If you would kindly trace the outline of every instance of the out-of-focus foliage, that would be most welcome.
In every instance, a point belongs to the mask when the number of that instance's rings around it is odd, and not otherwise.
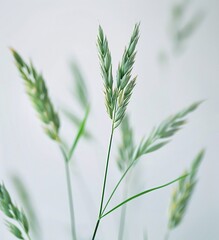
[[[193,162],[190,170],[185,171],[186,174],[189,174],[187,178],[183,179],[180,180],[177,187],[175,188],[173,192],[170,206],[169,217],[169,229],[173,229],[177,227],[182,221],[189,204],[189,202],[191,198],[195,188],[197,181],[196,177],[199,167],[204,156],[204,150],[201,150],[196,157]]]
[[[41,231],[40,229],[38,217],[35,211],[35,208],[32,201],[28,190],[26,185],[25,184],[22,180],[23,179],[16,174],[13,174],[11,177],[12,182],[15,189],[20,200],[20,202],[22,202],[23,207],[27,213],[31,228],[35,236],[38,238],[41,236]]]
[[[125,172],[123,171],[128,167],[131,162],[132,161],[135,148],[134,140],[133,131],[130,125],[130,121],[128,115],[126,115],[122,122],[120,127],[121,133],[121,142],[119,146],[118,151],[117,164],[121,172]]]
[[[73,87],[72,96],[74,101],[75,99],[78,103],[79,107],[83,113],[83,114],[89,111],[87,110],[90,109],[91,105],[90,101],[89,92],[87,88],[87,84],[82,71],[79,65],[76,61],[72,61],[70,65],[71,72],[72,74],[73,83]],[[75,112],[72,107],[63,107],[63,112],[65,115],[75,127],[79,128],[83,121],[83,117],[79,117]],[[83,136],[88,139],[92,139],[93,137],[91,132],[87,128],[84,128]]]
[[[202,10],[198,10],[192,11],[192,14],[190,14],[192,7],[192,0],[182,0],[178,1],[176,0],[172,5],[169,13],[169,17],[167,30],[169,46],[167,46],[159,52],[158,59],[160,63],[164,63],[168,61],[171,55],[175,56],[181,54],[185,50],[187,46],[189,41],[200,26],[204,18],[204,13]]]

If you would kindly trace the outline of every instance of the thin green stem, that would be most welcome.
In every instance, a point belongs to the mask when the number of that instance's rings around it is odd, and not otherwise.
[[[120,218],[119,232],[118,236],[118,240],[123,240],[124,234],[125,225],[126,215],[127,206],[125,205],[123,205],[122,208]],[[126,199],[128,194],[128,181],[126,180],[125,182],[123,195],[123,199]]]
[[[69,168],[69,164],[66,160],[65,162],[65,166],[66,178],[68,194],[69,202],[70,215],[71,221],[71,228],[72,236],[72,240],[77,240],[76,231],[75,222],[74,207],[73,202],[73,198],[71,182],[70,172]]]
[[[114,131],[114,123],[112,123],[112,126],[110,138],[108,150],[106,164],[104,178],[103,186],[102,191],[101,197],[101,201],[99,213],[99,218],[101,217],[102,213],[104,199],[106,187],[108,173],[109,163],[111,150],[113,137]]]
[[[114,121],[113,119],[112,126],[110,137],[108,150],[106,162],[104,177],[103,186],[101,196],[101,200],[99,212],[98,218],[95,229],[93,235],[92,240],[94,240],[97,232],[97,230],[99,226],[100,221],[102,213],[104,199],[106,187],[108,172],[110,156],[112,144],[113,137],[114,131]]]
[[[99,228],[100,219],[98,219],[96,224],[94,232],[92,238],[92,240],[94,240],[97,232],[98,226]]]
[[[63,144],[61,140],[59,143],[59,146],[64,158],[65,167],[65,171],[67,187],[69,203],[70,215],[71,228],[72,236],[72,240],[77,240],[76,230],[75,221],[74,207],[73,200],[72,186],[71,181],[69,166],[70,158],[68,158],[68,157],[63,146]]]

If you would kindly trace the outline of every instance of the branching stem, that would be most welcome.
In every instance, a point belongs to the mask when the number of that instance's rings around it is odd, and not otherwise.
[[[107,180],[108,172],[110,157],[112,144],[114,132],[114,120],[112,123],[112,127],[110,137],[108,150],[106,164],[104,176],[103,186],[101,196],[101,200],[99,212],[98,218],[95,229],[93,235],[92,240],[94,240],[97,232],[97,230],[99,226],[100,220],[102,215],[103,205],[105,193]]]
[[[134,164],[135,162],[136,161],[132,161],[132,163],[128,166],[126,170],[123,174],[113,190],[108,200],[107,201],[102,213],[104,213],[108,205],[116,191],[119,186],[124,178],[125,178],[126,175]]]

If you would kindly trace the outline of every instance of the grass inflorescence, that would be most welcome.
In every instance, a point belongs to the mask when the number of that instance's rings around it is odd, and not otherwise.
[[[0,184],[0,210],[4,213],[8,220],[6,222],[7,226],[10,231],[16,238],[26,240],[31,240],[29,233],[29,223],[25,214],[23,210],[19,209],[12,201],[9,193],[4,185],[5,184]]]
[[[191,198],[197,183],[196,175],[202,160],[203,160],[204,154],[204,150],[203,150],[198,153],[198,154],[194,160],[190,169],[185,171],[185,174],[188,174],[188,177],[182,179],[178,182],[178,186],[174,188],[170,205],[169,214],[169,223],[168,225],[169,229],[173,229],[177,227],[181,222],[182,221],[189,204],[189,202]]]
[[[103,30],[101,26],[99,28],[99,32],[97,41],[102,77],[104,81],[104,87],[106,106],[107,111],[110,117],[114,123],[114,128],[118,127],[124,118],[126,109],[132,94],[136,81],[136,77],[131,76],[132,71],[135,60],[136,52],[136,46],[138,42],[139,36],[139,24],[136,24],[133,31],[128,47],[124,51],[122,58],[117,70],[116,83],[114,81],[112,71],[112,60],[107,38],[104,34]]]
[[[17,68],[19,71],[25,83],[26,91],[30,98],[32,103],[38,114],[41,120],[44,124],[44,128],[46,133],[53,139],[59,141],[59,134],[60,122],[59,117],[54,108],[49,96],[45,81],[42,75],[43,74],[38,73],[31,61],[29,65],[25,62],[19,54],[13,49],[11,49],[12,53],[14,57]]]
[[[198,107],[202,102],[203,101],[199,101],[192,104],[186,108],[177,113],[176,114],[169,117],[165,120],[157,127],[155,127],[147,138],[143,138],[141,142],[137,148],[135,154],[134,159],[137,159],[143,155],[148,153],[153,152],[161,148],[166,145],[170,141],[172,136],[180,130],[186,123],[186,116],[190,113],[197,109]]]

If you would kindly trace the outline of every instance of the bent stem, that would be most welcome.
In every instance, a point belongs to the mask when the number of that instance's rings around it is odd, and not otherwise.
[[[112,123],[112,127],[110,137],[108,150],[106,164],[104,176],[103,186],[101,196],[101,200],[99,212],[98,218],[95,228],[92,238],[92,240],[94,240],[99,226],[100,220],[102,216],[102,212],[104,199],[106,187],[108,172],[110,156],[111,151],[112,143],[114,132],[114,120]]]

